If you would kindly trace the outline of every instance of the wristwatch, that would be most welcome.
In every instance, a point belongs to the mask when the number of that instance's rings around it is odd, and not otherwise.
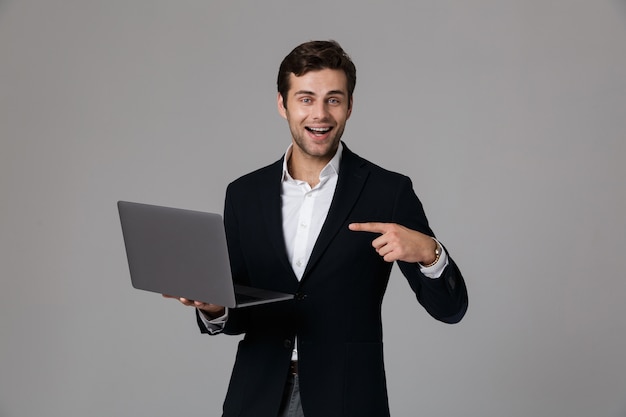
[[[436,245],[435,252],[435,260],[431,263],[427,265],[422,265],[422,267],[426,268],[434,266],[439,260],[441,255],[441,249],[440,244],[436,241],[437,247]]]

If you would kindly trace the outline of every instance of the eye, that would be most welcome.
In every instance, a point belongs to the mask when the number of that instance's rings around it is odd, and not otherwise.
[[[328,103],[332,105],[336,105],[340,104],[340,100],[336,98],[330,98],[329,100],[328,98]]]
[[[304,97],[300,99],[301,102],[305,104],[310,104],[312,101],[312,99],[307,97]]]

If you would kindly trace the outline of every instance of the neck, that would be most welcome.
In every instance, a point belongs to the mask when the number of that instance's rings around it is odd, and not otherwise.
[[[311,188],[315,187],[319,182],[320,172],[328,162],[328,161],[322,164],[311,164],[303,163],[303,161],[298,161],[293,154],[287,162],[287,168],[292,178],[298,180],[307,182]]]

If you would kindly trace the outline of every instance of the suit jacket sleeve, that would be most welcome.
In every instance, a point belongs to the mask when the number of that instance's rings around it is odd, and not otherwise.
[[[447,249],[449,263],[439,278],[433,279],[422,274],[418,265],[399,261],[398,264],[420,303],[434,319],[447,323],[456,323],[460,321],[466,312],[468,305],[467,289],[460,271]],[[406,178],[398,195],[398,200],[394,210],[394,221],[405,226],[433,237],[436,237],[429,226],[421,203],[414,193],[410,179]]]

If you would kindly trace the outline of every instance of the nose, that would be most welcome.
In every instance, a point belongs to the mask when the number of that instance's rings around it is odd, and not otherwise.
[[[327,104],[324,100],[319,100],[314,103],[314,104],[312,108],[312,113],[311,115],[314,120],[323,120],[327,118],[328,114]]]

